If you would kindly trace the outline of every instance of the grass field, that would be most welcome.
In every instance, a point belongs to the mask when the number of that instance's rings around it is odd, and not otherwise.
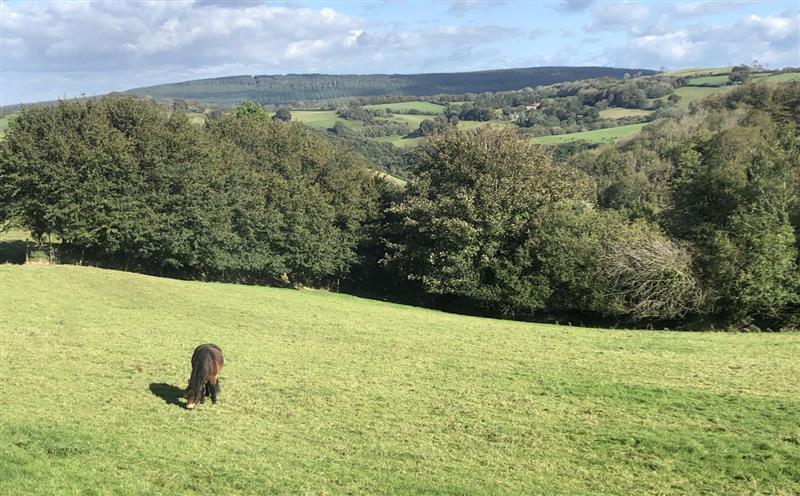
[[[16,114],[11,114],[0,118],[0,138],[2,138],[5,134],[5,133],[8,128],[11,121],[15,118],[16,118]]]
[[[776,74],[765,77],[765,80],[773,83],[789,81],[800,80],[800,72],[788,72],[786,73]]]
[[[402,136],[396,136],[385,136],[373,138],[375,141],[389,143],[400,148],[404,148],[412,146],[419,142],[420,138],[406,138]]]
[[[382,104],[366,105],[365,108],[370,109],[386,109],[394,111],[400,111],[415,110],[425,112],[438,114],[443,112],[445,107],[441,105],[429,102],[421,101],[410,101],[408,102],[402,102]]]
[[[335,111],[301,111],[291,110],[292,120],[300,121],[311,127],[323,129],[332,128],[337,121],[341,122],[346,127],[352,129],[363,127],[363,122],[359,121],[349,120],[338,117]]]
[[[635,117],[651,115],[652,111],[639,109],[615,108],[608,108],[600,111],[599,114],[600,118],[605,119],[619,119],[629,117]]]
[[[631,136],[639,132],[647,123],[640,123],[601,129],[567,134],[547,136],[541,136],[532,138],[532,142],[540,144],[557,144],[580,140],[584,140],[591,143],[611,143],[625,137]]]
[[[704,67],[688,68],[676,71],[669,71],[668,74],[669,74],[687,77],[697,77],[718,75],[725,74],[729,74],[732,70],[732,65],[727,67]]]
[[[727,84],[729,80],[729,75],[716,75],[712,76],[707,76],[692,78],[687,81],[689,85],[694,86],[721,86]]]
[[[420,123],[424,120],[430,120],[434,119],[434,116],[426,115],[404,114],[393,114],[390,120],[403,122],[407,123],[412,131],[417,129]]]
[[[207,119],[206,115],[202,113],[194,112],[189,112],[186,114],[188,118],[193,124],[200,125],[205,123]]]
[[[732,90],[735,86],[722,86],[720,87],[684,87],[678,88],[673,92],[681,97],[677,105],[682,109],[687,110],[692,102],[697,101],[710,95]]]
[[[606,494],[798,494],[800,490],[800,360],[800,335],[618,331],[540,325],[460,316],[329,293],[179,281],[92,268],[37,264],[1,267],[2,403],[0,410],[0,494],[8,494]],[[189,357],[195,345],[215,341],[225,352],[220,403],[186,411],[178,397],[190,373]]]

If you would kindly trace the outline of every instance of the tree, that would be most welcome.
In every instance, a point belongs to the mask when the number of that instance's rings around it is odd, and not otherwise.
[[[392,212],[399,220],[396,234],[389,246],[386,262],[431,293],[450,295],[468,299],[487,309],[510,313],[541,309],[550,293],[540,274],[528,271],[530,260],[519,248],[528,236],[531,222],[541,208],[562,199],[589,199],[593,193],[590,186],[577,172],[553,163],[547,152],[508,131],[482,130],[476,133],[451,128],[425,138],[412,154],[411,160],[415,167],[415,175],[403,199],[392,207]]]
[[[729,84],[739,84],[744,83],[751,79],[752,76],[750,67],[744,65],[733,67],[729,76]]]
[[[292,117],[290,110],[285,108],[279,108],[273,116],[273,120],[277,120],[285,122],[289,122]]]

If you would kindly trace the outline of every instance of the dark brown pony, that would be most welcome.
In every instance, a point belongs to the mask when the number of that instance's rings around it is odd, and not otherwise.
[[[214,344],[204,344],[199,346],[195,349],[191,359],[192,369],[188,387],[185,391],[185,396],[188,400],[186,406],[187,409],[194,409],[197,403],[203,403],[206,395],[210,395],[212,404],[216,404],[217,396],[220,391],[218,379],[223,367],[224,361],[220,347]]]

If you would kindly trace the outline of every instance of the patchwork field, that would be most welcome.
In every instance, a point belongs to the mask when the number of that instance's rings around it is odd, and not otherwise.
[[[682,98],[680,99],[677,105],[684,110],[688,110],[690,103],[697,101],[713,94],[730,91],[735,87],[733,86],[723,86],[719,87],[684,87],[678,88],[673,92]]]
[[[322,292],[179,281],[93,268],[33,264],[0,266],[0,319],[3,405],[0,409],[0,494],[459,494],[800,494],[800,361],[800,335],[655,332],[588,329],[473,318]],[[216,342],[225,354],[220,403],[186,411],[179,397],[190,373],[189,357],[195,345]]]
[[[445,108],[443,105],[422,101],[412,101],[408,102],[402,102],[382,104],[366,105],[365,108],[370,109],[385,109],[393,111],[401,111],[416,110],[422,112],[439,114],[443,112]]]
[[[533,143],[546,144],[558,144],[572,141],[583,140],[592,143],[610,143],[625,137],[631,136],[639,132],[647,123],[639,123],[622,126],[559,135],[541,136],[532,138]]]
[[[8,128],[10,123],[16,116],[16,114],[11,114],[0,118],[0,138],[2,138],[5,134],[5,133]]]
[[[599,116],[603,119],[619,119],[629,117],[637,117],[650,115],[653,112],[649,110],[634,109],[620,108],[607,108],[599,112]]]
[[[291,110],[292,119],[306,124],[311,127],[322,129],[332,128],[337,121],[341,122],[345,126],[352,129],[363,127],[363,122],[344,119],[338,117],[335,111],[301,111]]]

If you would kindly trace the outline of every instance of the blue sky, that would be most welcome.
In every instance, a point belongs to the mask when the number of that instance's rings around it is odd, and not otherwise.
[[[341,2],[283,2],[203,0],[143,1],[30,1],[0,0],[2,10],[0,103],[7,104],[102,93],[145,85],[235,74],[332,73],[397,73],[442,72],[550,65],[596,65],[650,69],[729,65],[757,60],[768,67],[800,66],[800,1],[767,2],[649,1],[555,1],[551,2],[479,1],[403,2],[381,1]]]

